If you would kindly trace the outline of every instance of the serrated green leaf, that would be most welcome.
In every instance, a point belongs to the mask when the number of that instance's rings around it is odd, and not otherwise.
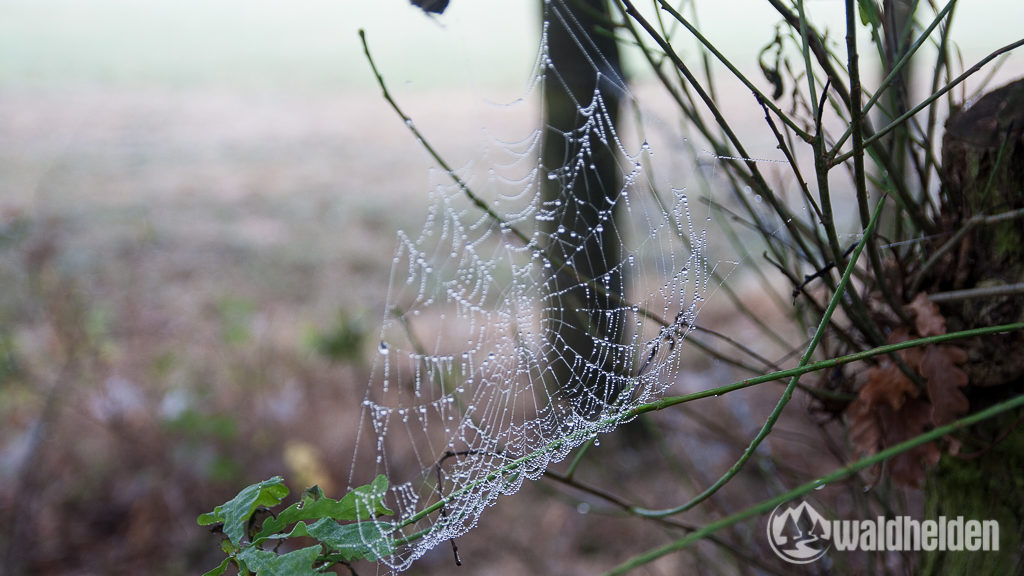
[[[267,538],[284,530],[293,523],[306,520],[318,520],[326,518],[341,521],[354,521],[382,515],[389,515],[394,513],[382,503],[388,487],[387,476],[380,475],[370,484],[356,488],[339,500],[335,500],[323,495],[322,491],[305,491],[301,501],[290,506],[274,517],[268,518],[263,524],[257,538]]]
[[[199,525],[207,525],[217,523],[223,523],[223,530],[225,534],[235,546],[240,546],[246,532],[246,527],[253,513],[260,507],[269,507],[278,505],[290,492],[279,475],[267,480],[248,486],[238,493],[233,499],[215,508],[212,512],[200,515],[197,520]]]
[[[281,555],[253,546],[247,548],[238,554],[237,558],[244,563],[247,569],[253,572],[258,576],[320,576],[313,566],[323,549],[319,544]]]
[[[232,558],[226,558],[220,565],[206,572],[201,576],[220,576],[225,572],[232,560]]]

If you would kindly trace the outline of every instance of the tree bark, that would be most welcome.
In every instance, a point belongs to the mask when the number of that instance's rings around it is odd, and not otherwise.
[[[969,108],[953,114],[947,123],[942,152],[944,194],[942,210],[943,228],[952,232],[970,224],[970,231],[934,273],[930,292],[1024,283],[1024,219],[1018,218],[979,225],[979,218],[1024,209],[1024,79],[991,92]],[[958,435],[959,455],[945,455],[926,483],[928,518],[997,519],[1001,538],[999,552],[926,552],[921,555],[920,574],[1023,574],[1024,568],[1024,410],[982,424]],[[972,412],[1024,392],[1024,337],[1019,331],[964,344],[970,358],[964,368],[969,378],[968,394]],[[1024,321],[1024,297],[1019,295],[971,298],[941,305],[949,330]]]
[[[546,304],[550,351],[546,379],[549,389],[556,389],[582,417],[593,418],[622,392],[623,379],[611,375],[624,368],[625,360],[615,346],[623,334],[623,314],[607,314],[619,305],[616,297],[600,294],[579,280],[607,277],[608,292],[623,295],[622,274],[613,268],[619,263],[620,250],[614,228],[615,208],[605,199],[618,197],[623,183],[614,141],[602,142],[593,134],[582,134],[577,131],[586,120],[580,111],[591,104],[599,90],[601,105],[593,113],[606,115],[606,134],[618,121],[621,74],[619,51],[614,39],[597,31],[611,19],[606,0],[572,0],[547,7],[547,53],[551,63],[546,69],[543,98],[545,123],[543,136],[541,178],[544,199],[548,206],[557,206],[558,217],[547,224],[548,250],[576,270],[554,270],[549,280],[552,297]],[[568,172],[581,154],[583,165],[574,181]],[[583,147],[581,138],[590,136],[590,148]]]

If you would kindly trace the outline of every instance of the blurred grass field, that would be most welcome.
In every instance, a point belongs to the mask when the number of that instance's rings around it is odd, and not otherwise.
[[[363,26],[396,95],[439,150],[457,166],[475,161],[488,140],[481,127],[512,134],[537,120],[535,104],[497,106],[521,96],[535,58],[538,7],[528,2],[457,2],[443,20],[427,18],[402,0],[267,2],[4,0],[0,7],[0,564],[32,574],[195,573],[217,563],[217,539],[196,526],[194,517],[234,494],[243,485],[283,472],[294,489],[315,482],[341,493],[349,470],[351,421],[365,385],[398,229],[417,230],[437,179],[429,159],[377,93],[354,30]],[[478,551],[471,573],[589,573],[658,538],[659,530],[632,519],[628,536],[602,533],[577,512],[576,503],[550,494],[547,503],[508,508],[463,549]],[[450,567],[450,551],[440,550],[417,570],[444,574]]]
[[[372,88],[373,78],[358,46],[357,24],[378,31],[381,57],[404,63],[408,44],[387,39],[400,26],[405,40],[441,35],[442,29],[402,2],[388,7],[317,1],[296,7],[282,2],[42,2],[0,3],[0,359],[0,561],[11,574],[199,573],[216,564],[217,538],[195,525],[195,517],[254,480],[284,472],[294,487],[315,483],[342,492],[350,464],[350,432],[366,380],[371,334],[379,321],[397,229],[419,227],[431,178],[428,159]],[[457,105],[467,116],[438,115],[439,142],[466,160],[472,158],[484,117],[496,111],[469,92],[452,91],[421,62],[407,62],[396,81],[419,111]],[[484,89],[506,94],[509,83],[493,76]]]

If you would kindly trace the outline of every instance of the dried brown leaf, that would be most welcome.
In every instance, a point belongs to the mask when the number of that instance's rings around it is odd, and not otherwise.
[[[957,365],[966,362],[967,354],[958,347],[930,345],[924,348],[917,347],[904,350],[860,374],[863,383],[856,398],[846,409],[849,439],[856,454],[863,457],[916,437],[932,427],[947,424],[969,409],[968,401],[960,389],[967,385],[968,377]],[[888,463],[888,473],[895,483],[919,488],[923,483],[927,469],[937,463],[942,453],[936,442],[930,442],[895,456]],[[931,302],[924,293],[919,293],[905,309],[913,315],[915,336],[927,337],[946,333],[946,322],[937,305]],[[904,342],[912,338],[910,327],[897,327],[888,335],[889,343]],[[919,388],[904,371],[919,373],[926,383],[927,397],[921,396]]]
[[[922,398],[911,398],[898,410],[894,410],[889,404],[881,404],[869,410],[867,403],[855,400],[847,411],[848,425],[848,435],[858,457],[870,456],[881,450],[912,438],[924,432],[930,424],[932,408],[930,403]],[[893,481],[905,486],[920,487],[923,483],[926,470],[937,463],[941,453],[936,443],[927,443],[893,457],[887,464],[889,474]]]
[[[916,332],[921,337],[946,334],[946,322],[937,305],[930,301],[925,293],[920,292],[906,308],[909,312],[913,313]]]
[[[968,411],[970,402],[960,389],[968,384],[968,375],[957,366],[967,361],[967,353],[955,346],[941,346],[931,345],[926,348],[919,369],[921,375],[925,378],[929,397],[933,407],[931,419],[935,426],[941,426],[947,424]]]
[[[899,411],[907,397],[916,397],[919,393],[915,385],[899,368],[895,363],[886,360],[867,371],[867,381],[858,394],[857,400],[865,402],[869,408],[884,403]]]
[[[881,430],[874,416],[874,411],[869,404],[858,397],[848,407],[846,412],[847,420],[847,433],[855,454],[859,456],[869,456],[877,452],[881,443]]]
[[[856,399],[847,407],[848,436],[857,456],[867,456],[921,434],[932,426],[934,408],[929,398],[920,397],[920,390],[895,361],[888,358],[863,373],[864,381]],[[903,485],[918,487],[922,485],[926,469],[937,462],[941,452],[935,443],[928,443],[894,457],[888,464],[889,474],[893,481]],[[917,348],[901,351],[898,355],[909,369],[920,373],[926,363],[930,370],[942,370],[948,372],[950,367],[959,370],[950,362],[955,356],[942,352],[929,354],[930,347],[924,350]],[[931,374],[937,380],[942,398],[950,404],[942,409],[957,409],[946,388],[959,380],[949,380],[945,375]],[[910,338],[907,329],[897,329],[889,337],[889,342],[901,342]]]
[[[914,399],[909,401],[897,412],[889,410],[881,410],[879,414],[881,427],[884,431],[883,441],[885,448],[910,439],[923,433],[930,423],[932,410],[930,403],[923,399]],[[889,463],[889,472],[893,481],[902,485],[918,488],[922,486],[927,469],[937,464],[942,453],[935,442],[929,442],[893,457]]]
[[[892,361],[886,360],[879,365],[866,371],[866,380],[857,397],[847,408],[848,435],[856,453],[862,455],[873,454],[887,444],[878,417],[880,410],[884,407],[894,412],[899,411],[908,397],[917,397],[918,391],[912,382]]]

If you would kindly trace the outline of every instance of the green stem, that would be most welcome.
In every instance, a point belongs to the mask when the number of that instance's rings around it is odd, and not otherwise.
[[[756,385],[787,378],[798,377],[804,374],[829,369],[878,356],[895,353],[901,350],[986,335],[1024,330],[1024,322],[971,329],[881,346],[868,350],[834,358],[819,361],[814,363],[739,381],[729,385],[686,395],[669,397],[641,405],[633,409],[626,418],[649,412],[661,410],[677,405],[709,397],[715,397]]]
[[[854,0],[846,0],[846,9],[848,68],[850,80],[850,129],[853,135],[854,167],[854,178],[856,189],[856,195],[862,226],[866,225],[870,217],[864,160],[863,132],[864,128],[864,111],[861,107],[861,83],[856,33],[856,18]],[[902,318],[904,314],[886,280],[875,239],[868,239],[868,257],[876,282],[891,310]]]
[[[667,12],[687,29],[701,44],[706,50],[712,54],[746,87],[752,92],[756,98],[778,115],[787,126],[797,135],[806,142],[810,143],[813,137],[801,128],[765,95],[744,75],[701,33],[697,27],[689,22],[684,16],[665,0],[656,0],[662,9]]]
[[[564,475],[565,480],[571,480],[586,453],[593,444],[595,440],[589,439],[577,452]]]
[[[808,24],[803,0],[797,0],[797,4],[799,21],[799,31],[801,39],[801,49],[804,60],[805,69],[809,92],[808,100],[811,104],[812,108],[812,117],[816,118],[820,126],[820,118],[821,114],[819,110],[820,106],[818,102],[815,85],[815,78],[811,61],[810,46],[808,32]],[[819,133],[815,138],[820,137],[820,128]]]
[[[886,92],[888,87],[897,79],[911,58],[930,36],[932,32],[953,8],[958,0],[949,0],[945,6],[936,15],[932,21],[895,65],[876,90],[874,94],[862,108],[865,115],[877,102],[880,97]],[[852,126],[850,126],[835,144],[834,149],[838,150],[852,134]],[[837,159],[834,163],[838,163]]]

